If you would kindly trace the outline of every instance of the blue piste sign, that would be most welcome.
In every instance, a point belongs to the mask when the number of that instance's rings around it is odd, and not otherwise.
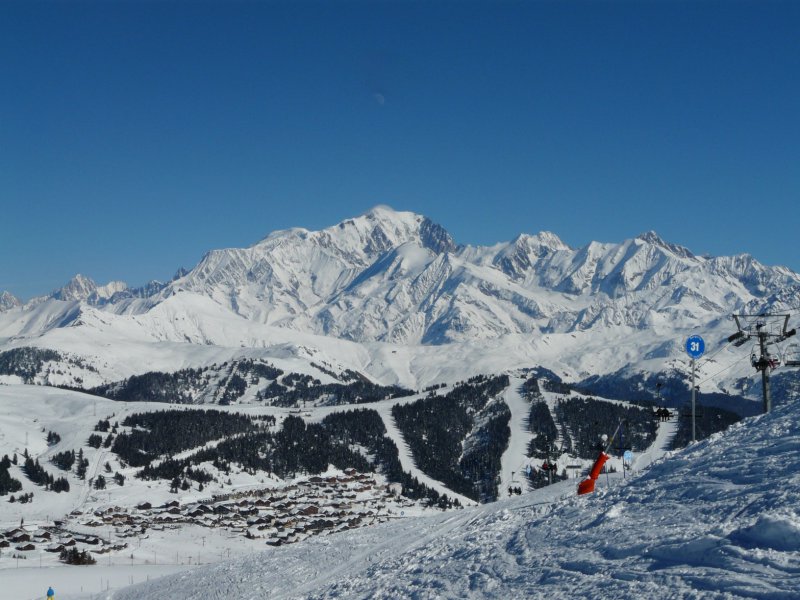
[[[685,348],[687,353],[691,358],[696,359],[702,356],[705,351],[705,343],[702,337],[694,335],[687,338]]]

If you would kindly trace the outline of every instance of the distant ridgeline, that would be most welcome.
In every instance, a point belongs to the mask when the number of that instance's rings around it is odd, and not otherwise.
[[[92,388],[90,393],[116,400],[196,404],[201,403],[227,405],[246,399],[273,406],[298,407],[306,403],[317,405],[333,405],[367,403],[390,398],[410,395],[415,392],[396,386],[381,386],[371,382],[361,375],[349,370],[336,374],[318,365],[313,366],[341,382],[325,384],[308,374],[287,373],[262,360],[243,359],[206,367],[185,369],[171,373],[159,372],[149,372],[120,381]]]
[[[221,482],[227,479],[234,465],[253,475],[262,472],[292,479],[301,474],[315,475],[326,471],[330,463],[340,469],[353,468],[365,472],[380,472],[391,481],[402,483],[404,495],[444,508],[458,503],[424,485],[402,470],[396,445],[389,439],[381,417],[374,410],[360,409],[330,415],[318,424],[308,424],[296,416],[288,416],[279,429],[271,416],[258,417],[210,410],[171,410],[134,414],[122,421],[120,430],[112,440],[111,449],[124,463],[141,468],[136,477],[147,480],[163,479],[171,481],[173,489],[188,489],[192,482],[202,485],[216,479]],[[196,449],[178,460],[175,455]],[[365,448],[366,454],[359,451],[357,447]],[[211,440],[217,443],[206,446]]]

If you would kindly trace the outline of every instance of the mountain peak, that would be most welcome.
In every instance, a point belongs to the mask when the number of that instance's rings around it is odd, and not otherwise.
[[[649,230],[649,231],[639,234],[636,239],[653,244],[658,245],[665,245],[664,240],[653,230]]]
[[[694,258],[694,255],[691,251],[684,247],[676,244],[672,244],[665,241],[653,230],[651,230],[638,235],[636,239],[665,249],[682,258]]]
[[[7,291],[3,291],[0,295],[0,311],[8,310],[13,308],[18,307],[22,304],[20,300],[14,295]]]
[[[569,249],[568,245],[562,241],[560,237],[554,233],[549,231],[541,231],[530,239],[535,240],[541,245],[549,248],[552,250],[564,250]]]
[[[361,216],[377,218],[395,218],[401,213],[390,206],[386,204],[378,204],[364,212]]]
[[[93,279],[81,274],[76,274],[66,285],[52,293],[50,297],[57,300],[68,301],[86,301],[92,304],[102,303],[108,300],[115,294],[127,289],[127,284],[120,281],[112,281],[102,286],[98,286]]]
[[[90,278],[78,273],[61,288],[53,292],[51,297],[58,300],[70,301],[75,300],[85,300],[93,293],[97,291],[97,284]]]

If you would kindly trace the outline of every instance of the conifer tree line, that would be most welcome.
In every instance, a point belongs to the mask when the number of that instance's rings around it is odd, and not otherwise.
[[[250,417],[244,415],[214,410],[166,410],[154,412],[132,414],[123,421],[121,425],[136,428],[129,432],[121,432],[115,438],[112,445],[112,451],[128,464],[135,467],[148,465],[152,460],[162,455],[171,455],[200,446],[210,441],[256,430],[267,426],[267,421],[255,421]]]
[[[40,464],[38,459],[34,460],[30,456],[26,456],[22,469],[26,476],[35,484],[44,486],[46,490],[50,490],[58,493],[64,491],[69,491],[70,487],[68,482],[64,477],[55,478],[44,469]]]
[[[597,457],[601,435],[611,436],[621,424],[616,443],[628,447],[634,451],[644,451],[655,439],[658,426],[649,408],[597,400],[591,397],[571,397],[572,389],[553,374],[540,369],[535,376],[530,377],[524,384],[522,390],[524,395],[531,403],[529,415],[529,429],[535,436],[529,445],[528,457],[547,459],[553,451],[553,444],[560,439],[559,452],[567,452],[585,460]],[[555,400],[555,418],[542,396],[541,388],[554,393],[567,394]]]
[[[10,475],[9,470],[12,464],[12,460],[5,454],[0,461],[0,496],[2,496],[19,491],[22,487],[21,482]],[[16,455],[14,455],[14,459],[16,460]]]
[[[602,435],[612,436],[619,426],[618,432],[611,450],[618,454],[627,449],[637,452],[645,451],[655,440],[658,424],[649,408],[607,402],[588,397],[557,398],[555,408],[555,418],[562,432],[566,433],[562,438],[564,445],[563,450],[584,459],[592,459],[596,457]]]
[[[695,435],[697,440],[701,440],[713,434],[726,429],[731,425],[741,420],[739,415],[721,408],[704,406],[699,409],[696,408],[696,414]],[[678,410],[679,414],[678,428],[672,442],[672,449],[678,449],[685,447],[692,439],[692,420],[689,406],[682,410]]]
[[[220,405],[230,405],[242,397],[251,386],[256,386],[255,399],[275,406],[298,407],[306,403],[320,403],[328,405],[367,403],[385,399],[410,395],[415,392],[395,385],[387,386],[379,385],[352,371],[348,370],[339,375],[319,365],[314,366],[342,382],[324,384],[318,379],[307,374],[287,373],[266,362],[252,359],[243,359],[202,368],[189,368],[169,373],[155,371],[133,376],[124,380],[96,387],[86,391],[93,394],[117,400],[191,404],[200,401],[201,397],[212,398]]]
[[[50,367],[46,363],[57,362],[72,365],[90,371],[97,372],[96,368],[79,357],[70,356],[48,349],[29,347],[22,347],[0,352],[0,375],[10,375],[20,377],[25,384],[34,384],[37,376],[47,375]],[[61,373],[58,366],[56,372]]]
[[[308,423],[293,414],[285,418],[281,428],[276,430],[274,416],[255,417],[210,410],[173,410],[133,414],[122,421],[123,426],[137,427],[134,431],[118,433],[111,448],[121,459],[131,465],[142,467],[136,477],[147,480],[162,479],[170,481],[171,491],[186,490],[194,483],[203,486],[214,478],[201,464],[210,463],[222,474],[229,474],[234,466],[253,474],[264,472],[283,477],[318,474],[327,470],[330,465],[340,469],[353,468],[363,472],[381,472],[390,481],[401,482],[405,495],[414,499],[425,499],[429,504],[444,507],[454,506],[451,499],[422,484],[401,469],[397,447],[388,437],[383,421],[375,411],[364,409],[329,415],[320,423]],[[219,442],[210,447],[202,448],[184,458],[176,459],[175,454],[203,445],[212,440]],[[366,456],[354,446],[364,447],[371,458]]]
[[[71,450],[55,453],[50,459],[51,462],[60,469],[66,471],[70,471],[75,462],[76,458],[75,452]]]
[[[96,563],[96,559],[92,557],[91,553],[86,550],[79,550],[74,546],[71,548],[65,548],[60,551],[59,559],[64,563],[72,565],[91,565]]]
[[[0,352],[0,375],[11,375],[20,377],[25,384],[33,384],[36,376],[42,372],[44,367],[44,363],[52,361],[54,362],[62,360],[62,355],[56,351],[29,347],[24,347]]]
[[[413,403],[393,406],[392,414],[410,448],[419,468],[433,478],[441,481],[451,489],[467,497],[481,501],[489,501],[497,498],[497,479],[500,469],[500,459],[508,443],[510,414],[507,406],[501,400],[484,411],[490,400],[498,396],[510,383],[507,375],[490,377],[478,376],[456,385],[447,395],[440,396],[432,389],[428,396]],[[479,415],[481,425],[476,430]]]

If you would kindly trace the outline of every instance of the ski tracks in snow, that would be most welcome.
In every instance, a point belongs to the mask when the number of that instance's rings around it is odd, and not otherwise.
[[[510,383],[504,392],[502,396],[511,413],[509,425],[511,431],[508,445],[501,459],[501,478],[498,491],[498,497],[504,497],[509,487],[520,487],[524,490],[528,488],[522,473],[529,460],[527,456],[528,447],[533,435],[530,431],[528,424],[530,405],[521,394],[521,387],[525,379],[510,377]]]

